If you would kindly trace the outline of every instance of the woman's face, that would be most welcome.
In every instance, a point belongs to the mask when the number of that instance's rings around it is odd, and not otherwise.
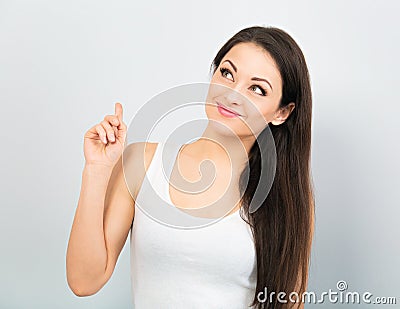
[[[222,60],[212,77],[209,90],[207,97],[206,113],[210,123],[219,124],[213,128],[217,128],[222,134],[235,135],[240,138],[255,137],[271,122],[275,125],[279,124],[285,120],[294,106],[293,103],[284,110],[277,110],[282,94],[282,83],[280,73],[270,54],[253,43],[239,43],[232,47]],[[219,108],[218,104],[226,108],[239,114],[241,116],[236,116],[224,113],[224,109]]]

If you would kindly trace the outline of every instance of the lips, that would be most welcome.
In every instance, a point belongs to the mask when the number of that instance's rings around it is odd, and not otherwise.
[[[229,117],[234,117],[243,116],[233,110],[232,110],[217,102],[218,109],[222,115]]]

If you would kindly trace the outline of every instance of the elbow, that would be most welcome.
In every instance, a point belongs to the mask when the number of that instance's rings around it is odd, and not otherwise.
[[[67,283],[70,289],[76,296],[81,297],[85,297],[93,295],[97,293],[106,283],[110,277],[109,273],[98,272],[94,273],[93,271],[89,274],[87,273],[83,274],[82,272],[75,269],[72,271],[71,267],[67,263],[66,274]]]
[[[85,297],[90,296],[95,294],[102,288],[103,284],[90,282],[86,282],[73,280],[67,278],[67,282],[70,289],[73,293],[75,295],[79,297]]]
[[[70,287],[70,288],[74,295],[76,295],[78,297],[84,297],[92,295],[94,295],[89,293],[83,289],[81,289],[77,287]]]
[[[100,290],[98,289],[88,288],[87,286],[83,285],[75,285],[69,284],[70,291],[71,289],[72,293],[78,297],[85,297],[90,296],[95,294]]]
[[[90,296],[95,294],[97,292],[92,293],[86,292],[82,290],[73,290],[73,293],[78,297],[85,297]]]

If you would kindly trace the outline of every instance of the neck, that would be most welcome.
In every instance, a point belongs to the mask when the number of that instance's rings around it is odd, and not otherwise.
[[[241,138],[234,136],[221,135],[214,129],[209,126],[208,125],[203,133],[195,142],[191,143],[191,153],[200,160],[209,159],[214,162],[226,162],[229,158],[231,166],[243,167],[248,161],[248,156],[251,148],[255,141],[255,138],[245,137],[247,138]]]

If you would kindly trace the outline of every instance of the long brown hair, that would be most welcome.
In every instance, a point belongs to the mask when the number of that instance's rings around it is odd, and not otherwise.
[[[266,129],[270,128],[276,148],[276,167],[275,176],[270,190],[262,204],[255,212],[250,212],[249,206],[259,182],[261,170],[261,163],[260,144],[256,141],[250,150],[248,163],[249,169],[245,169],[240,176],[240,188],[242,196],[241,216],[251,227],[256,251],[257,267],[257,279],[256,292],[251,306],[257,309],[268,308],[286,308],[294,303],[287,299],[291,292],[297,292],[301,302],[301,295],[306,291],[312,241],[314,229],[314,207],[315,203],[310,165],[311,147],[312,95],[309,74],[304,56],[300,48],[291,36],[279,28],[271,27],[253,26],[240,31],[227,41],[218,52],[211,65],[210,71],[214,74],[224,56],[234,45],[244,42],[254,43],[269,53],[276,63],[282,79],[282,96],[278,108],[283,108],[291,102],[295,102],[295,108],[281,125],[274,125],[270,123],[257,139],[267,134]],[[279,292],[285,292],[287,303],[278,302],[277,297],[273,297],[273,302],[260,302],[256,296],[261,292],[265,293],[265,287],[269,293],[274,291],[276,296]]]

